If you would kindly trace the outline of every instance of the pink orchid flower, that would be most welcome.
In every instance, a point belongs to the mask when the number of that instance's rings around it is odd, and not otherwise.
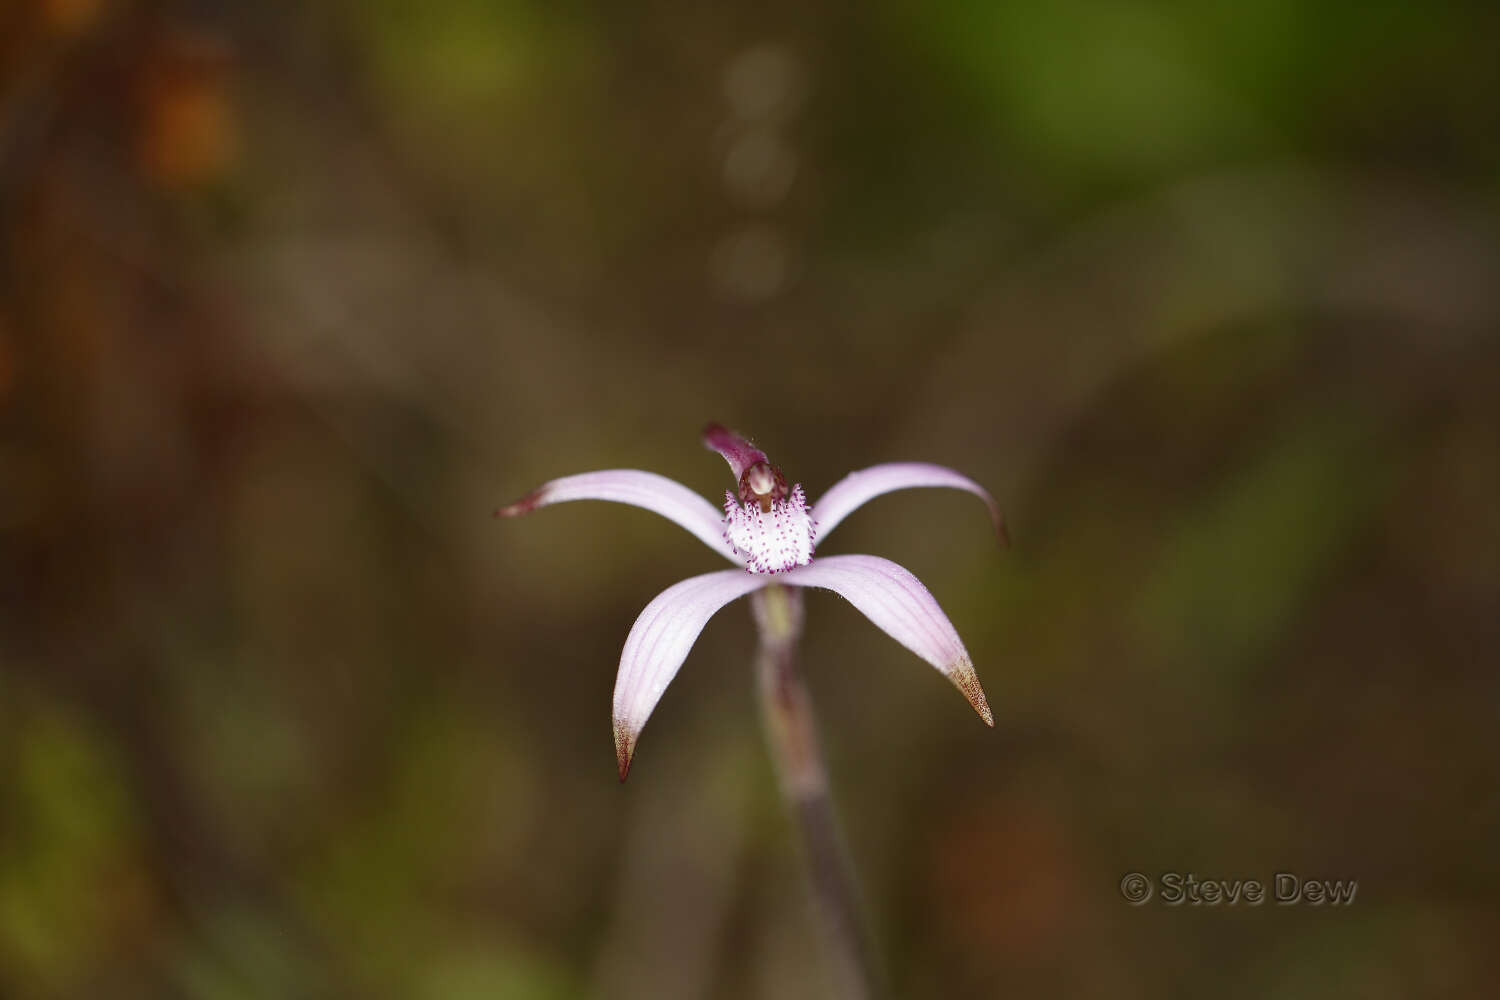
[[[829,589],[845,598],[874,624],[949,678],[989,727],[994,720],[970,657],[952,624],[924,585],[911,573],[889,560],[869,555],[813,556],[815,541],[821,541],[854,510],[882,493],[917,487],[949,487],[967,491],[985,500],[1001,543],[1008,543],[1001,513],[987,490],[952,469],[925,463],[886,463],[848,474],[810,506],[800,483],[788,488],[783,472],[745,438],[714,423],[703,432],[703,442],[726,459],[737,482],[738,492],[726,491],[722,514],[692,490],[666,477],[640,470],[606,470],[553,479],[495,514],[502,517],[515,517],[552,504],[585,499],[613,501],[649,509],[677,523],[740,568],[691,577],[668,588],[643,609],[625,641],[613,696],[613,724],[620,780],[627,775],[640,732],[709,619],[729,602],[774,584]]]

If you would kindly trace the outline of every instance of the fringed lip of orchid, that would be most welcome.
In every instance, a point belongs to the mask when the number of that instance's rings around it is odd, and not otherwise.
[[[848,474],[810,505],[801,484],[792,482],[748,439],[715,423],[703,431],[703,443],[727,460],[737,488],[726,491],[722,512],[692,490],[666,477],[639,470],[609,470],[556,478],[495,513],[497,517],[516,517],[556,503],[588,499],[612,501],[648,509],[680,525],[738,567],[693,577],[671,586],[646,606],[627,636],[618,671],[613,702],[613,725],[620,780],[627,776],[640,732],[710,618],[727,603],[773,584],[826,589],[840,594],[879,628],[948,677],[989,727],[995,722],[968,653],[953,626],[925,586],[906,569],[879,557],[860,554],[814,558],[814,546],[856,509],[875,497],[898,490],[923,487],[957,488],[977,496],[987,504],[998,539],[1008,545],[1006,526],[994,498],[974,481],[947,467],[922,463],[886,463]]]

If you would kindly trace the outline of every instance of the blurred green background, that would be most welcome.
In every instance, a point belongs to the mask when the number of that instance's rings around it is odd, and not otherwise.
[[[945,681],[831,595],[811,596],[804,652],[845,828],[895,994],[910,997],[1492,996],[1500,918],[1497,708],[1500,704],[1500,9],[1492,4],[1038,2],[617,4],[523,0],[184,2],[7,0],[0,7],[0,995],[11,997],[814,998],[828,991],[796,847],[758,731],[745,604],[713,620],[645,731],[629,783],[616,784],[608,705],[620,648],[636,613],[670,582],[720,565],[678,527],[629,507],[575,504],[500,523],[489,512],[550,477],[604,467],[650,468],[717,497],[730,479],[696,434],[712,418],[750,433],[814,498],[851,468],[905,458],[950,464],[990,487],[1008,513],[1016,547],[998,551],[974,498],[941,490],[895,494],[859,511],[821,551],[881,553],[925,580],[967,641],[998,718],[989,732]],[[1127,871],[1268,880],[1277,871],[1360,881],[1349,908],[1126,906],[1116,886]]]

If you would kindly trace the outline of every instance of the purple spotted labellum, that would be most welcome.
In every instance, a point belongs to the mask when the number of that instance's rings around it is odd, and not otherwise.
[[[727,603],[773,584],[827,589],[840,594],[883,631],[948,677],[990,727],[994,720],[970,658],[955,629],[923,583],[899,565],[874,555],[848,555],[814,558],[814,546],[855,509],[878,495],[914,487],[947,487],[968,491],[985,501],[1000,540],[1006,541],[1003,519],[993,497],[974,481],[946,467],[922,463],[887,463],[849,474],[811,505],[800,484],[791,484],[765,454],[743,437],[714,423],[703,432],[704,444],[724,456],[736,480],[736,490],[726,491],[722,514],[696,493],[665,477],[639,470],[607,470],[554,479],[495,513],[502,517],[518,516],[551,504],[584,499],[609,500],[649,509],[679,524],[742,569],[723,570],[686,579],[668,588],[647,605],[629,632],[621,658],[613,699],[613,724],[620,780],[627,776],[640,732],[709,619]]]

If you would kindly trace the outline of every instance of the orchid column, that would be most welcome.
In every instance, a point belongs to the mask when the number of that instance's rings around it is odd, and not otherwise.
[[[923,463],[889,463],[849,474],[810,506],[800,484],[791,485],[762,452],[743,437],[715,424],[704,430],[704,443],[727,460],[738,489],[726,492],[721,514],[688,488],[656,474],[637,470],[611,470],[564,477],[547,483],[496,514],[510,518],[565,500],[599,499],[645,507],[677,523],[742,569],[713,572],[681,581],[657,596],[638,617],[624,645],[614,693],[613,726],[620,780],[627,778],[642,728],[709,619],[728,602],[749,594],[760,633],[758,664],[764,719],[783,788],[797,818],[841,984],[848,996],[871,996],[875,982],[849,864],[840,844],[808,699],[794,656],[803,618],[800,588],[817,587],[838,592],[883,631],[943,673],[961,691],[988,726],[994,721],[970,658],[950,621],[921,582],[900,566],[876,556],[854,555],[814,558],[814,543],[866,501],[890,491],[918,487],[948,487],[966,491],[984,499],[1002,543],[1006,533],[997,505],[981,486],[951,469]]]

